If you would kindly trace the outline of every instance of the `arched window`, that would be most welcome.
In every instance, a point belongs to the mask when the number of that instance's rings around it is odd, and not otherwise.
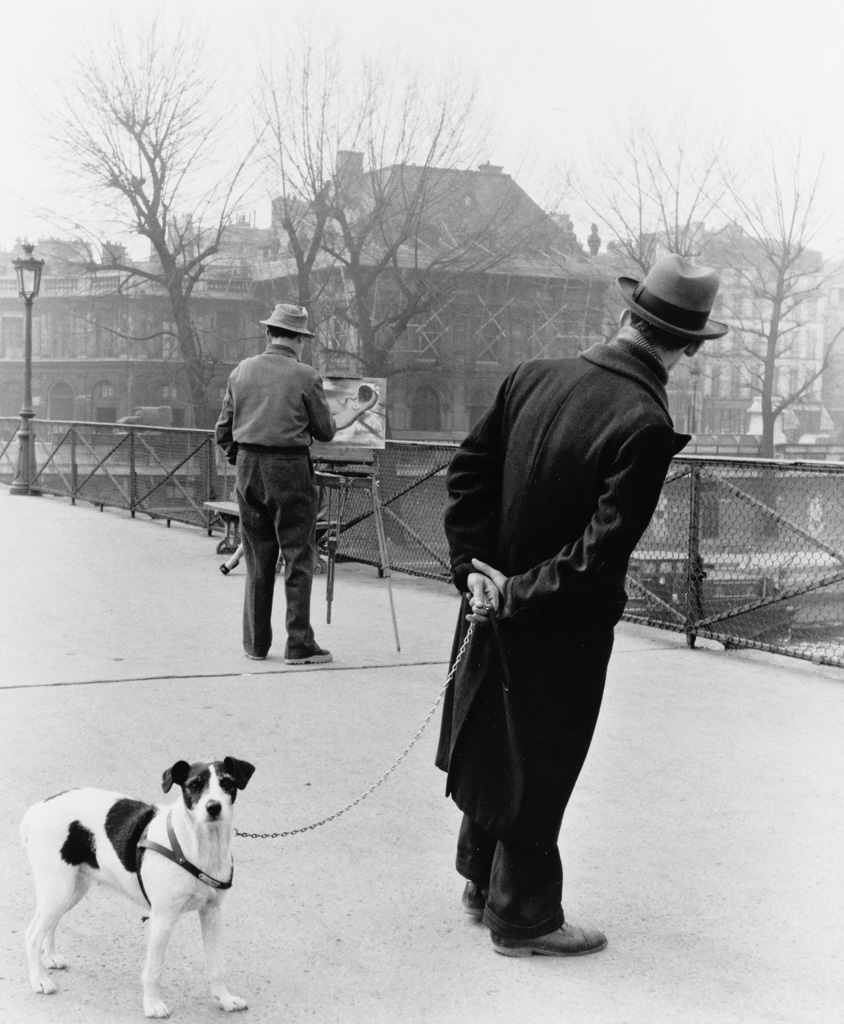
[[[57,382],[51,388],[48,395],[47,418],[51,420],[61,420],[68,421],[73,419],[74,413],[74,397],[72,388],[64,382]]]
[[[424,384],[415,391],[412,402],[411,429],[415,431],[442,431],[441,420],[441,407],[438,392],[432,387]]]
[[[22,358],[24,346],[24,316],[18,313],[10,314],[4,313],[0,319],[0,357],[13,358]]]
[[[15,381],[10,381],[3,384],[0,388],[0,415],[5,417],[16,416],[20,413],[23,403],[23,387],[22,383]]]
[[[92,419],[97,422],[115,423],[117,419],[117,409],[114,384],[109,381],[103,380],[97,383],[92,390]]]

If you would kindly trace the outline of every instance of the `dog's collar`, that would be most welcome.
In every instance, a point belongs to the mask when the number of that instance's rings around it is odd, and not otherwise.
[[[230,879],[226,882],[216,879],[202,871],[186,859],[173,829],[171,820],[173,812],[169,812],[166,821],[166,826],[171,850],[147,838],[147,832],[149,825],[145,828],[137,844],[136,853],[136,872],[141,890],[148,904],[151,904],[143,884],[141,875],[142,849],[151,849],[176,863],[198,879],[213,888],[223,890],[231,888],[233,880],[234,869],[232,864]]]

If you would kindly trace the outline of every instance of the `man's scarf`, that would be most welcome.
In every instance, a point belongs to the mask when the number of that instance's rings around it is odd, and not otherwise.
[[[658,350],[636,328],[628,324],[622,327],[609,344],[629,353],[647,365],[657,377],[664,386],[668,381],[668,374]]]

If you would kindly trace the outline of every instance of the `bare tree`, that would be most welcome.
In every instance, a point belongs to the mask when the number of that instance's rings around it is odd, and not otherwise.
[[[265,134],[264,156],[273,207],[273,219],[281,228],[287,243],[286,249],[294,263],[295,295],[288,296],[310,310],[312,326],[319,326],[319,301],[325,282],[325,274],[318,283],[313,270],[326,266],[322,248],[329,212],[329,195],[336,172],[334,162],[341,132],[355,136],[355,126],[345,123],[341,129],[340,101],[342,79],[337,40],[320,36],[318,43],[309,31],[298,34],[296,44],[291,38],[287,51],[279,59],[274,53],[262,68],[257,131]]]
[[[776,422],[783,414],[820,390],[820,382],[841,331],[825,338],[818,306],[829,282],[820,253],[810,247],[827,216],[822,193],[823,161],[807,168],[800,144],[790,153],[780,140],[777,146],[768,145],[764,161],[754,161],[750,172],[741,178],[725,173],[721,210],[734,218],[728,226],[710,236],[706,243],[706,258],[725,270],[721,304],[722,314],[732,327],[732,340],[721,356],[735,368],[746,388],[759,399],[762,424],[760,455],[773,458]]]
[[[728,368],[733,392],[719,396],[733,401],[759,399],[762,423],[761,454],[772,457],[776,421],[818,390],[837,336],[824,338],[819,306],[827,281],[820,254],[809,247],[827,215],[821,197],[821,165],[807,169],[799,144],[790,155],[784,142],[765,148],[754,145],[740,175],[728,169],[725,140],[688,139],[684,128],[658,133],[643,125],[634,125],[624,142],[622,156],[614,162],[594,160],[589,177],[569,175],[570,185],[591,210],[609,238],[608,255],[602,262],[609,275],[629,273],[643,278],[657,256],[669,251],[716,267],[723,277],[717,316],[731,324],[730,336],[707,345],[700,354],[700,369],[712,388]],[[608,305],[607,335],[614,329],[613,307]],[[684,376],[678,374],[676,385],[682,389]]]
[[[214,97],[213,74],[203,65],[201,44],[184,28],[170,41],[155,21],[131,40],[117,27],[73,60],[73,73],[65,88],[63,105],[48,118],[56,153],[85,194],[106,209],[130,232],[149,242],[149,260],[135,262],[122,258],[109,261],[112,269],[121,273],[123,291],[145,281],[165,289],[198,426],[210,426],[214,413],[208,390],[215,367],[195,326],[191,301],[196,287],[218,255],[236,200],[235,191],[244,175],[245,158],[221,167],[220,152],[230,152],[231,143],[222,141],[227,122],[219,97]]]
[[[685,118],[661,131],[643,122],[634,123],[623,138],[620,154],[614,159],[603,153],[594,155],[589,168],[583,172],[569,171],[566,177],[567,188],[587,206],[625,271],[645,276],[657,257],[667,251],[694,260],[700,253],[706,219],[717,209],[724,187],[719,171],[722,141],[690,139]]]
[[[465,168],[477,166],[486,139],[474,90],[453,77],[438,89],[414,75],[401,76],[372,61],[355,68],[352,81],[343,77],[334,52],[307,45],[297,47],[297,62],[288,61],[286,74],[265,73],[264,111],[270,126],[277,218],[286,236],[300,302],[310,305],[313,318],[325,322],[320,338],[327,351],[339,350],[356,361],[360,371],[387,377],[402,369],[396,350],[409,329],[435,317],[468,280],[549,239],[548,220],[498,168],[490,168],[489,180],[468,189]]]

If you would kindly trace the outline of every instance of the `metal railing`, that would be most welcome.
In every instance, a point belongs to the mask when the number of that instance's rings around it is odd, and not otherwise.
[[[624,618],[686,633],[690,645],[703,636],[730,646],[754,647],[844,667],[844,464],[751,459],[719,459],[688,457],[676,459],[666,480],[656,514],[633,555],[628,576],[629,603]]]
[[[731,647],[752,647],[844,667],[844,463],[692,457],[674,459],[655,514],[629,564],[627,620],[684,633],[690,646],[701,636]],[[127,425],[34,420],[37,490],[161,519],[182,522],[212,530],[220,524],[202,503],[233,497],[234,470],[219,453],[209,431]],[[449,580],[449,558],[441,521],[446,498],[445,474],[455,449],[454,445],[388,441],[386,449],[375,453],[390,567],[396,570],[432,579]],[[352,490],[345,505],[340,557],[381,566],[370,492]],[[10,484],[16,469],[18,418],[0,419],[0,480]]]
[[[85,501],[101,507],[126,508],[133,517],[139,512],[150,517],[211,528],[214,516],[202,506],[205,501],[228,497],[233,486],[234,472],[216,448],[209,431],[134,425],[34,420],[34,437],[36,472],[32,487],[40,492]],[[13,480],[17,453],[16,433],[19,420],[0,419],[0,481]]]

